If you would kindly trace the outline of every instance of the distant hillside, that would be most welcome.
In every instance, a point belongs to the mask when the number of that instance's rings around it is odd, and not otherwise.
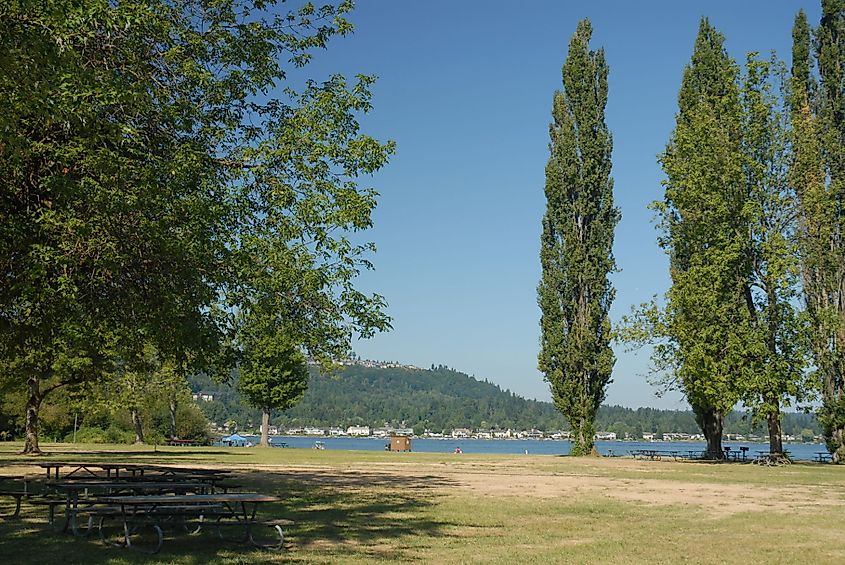
[[[516,429],[565,429],[566,421],[550,403],[524,399],[485,381],[479,381],[467,375],[442,366],[424,369],[367,367],[354,365],[346,367],[334,375],[324,376],[313,368],[308,390],[300,403],[287,411],[274,414],[271,423],[281,426],[342,426],[359,425],[381,426],[385,424],[438,431],[462,427]],[[190,383],[194,392],[211,392],[215,401],[199,403],[203,410],[211,420],[221,423],[233,418],[242,426],[258,423],[258,411],[245,407],[236,391],[236,384],[218,385],[207,378],[197,377]]]
[[[308,390],[300,403],[287,411],[274,414],[271,423],[283,427],[315,426],[322,427],[356,425],[410,427],[421,433],[425,429],[437,432],[466,427],[475,429],[568,430],[568,424],[551,403],[525,399],[486,381],[480,381],[463,373],[441,366],[425,370],[405,367],[367,367],[353,364],[330,376],[321,375],[313,366]],[[596,429],[640,437],[643,432],[699,432],[692,412],[645,408],[633,409],[614,406],[601,406]],[[221,425],[230,420],[237,422],[240,429],[252,429],[260,422],[259,412],[244,404],[237,391],[235,382],[225,385],[216,384],[206,377],[196,377],[191,380],[192,391],[211,393],[215,400],[198,403],[208,418]],[[784,422],[784,433],[799,435],[804,430],[820,433],[813,415],[788,414]],[[752,433],[751,423],[738,412],[727,417],[725,433]]]

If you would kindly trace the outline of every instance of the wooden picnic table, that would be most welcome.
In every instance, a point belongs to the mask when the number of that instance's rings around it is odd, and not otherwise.
[[[121,471],[129,472],[127,476],[138,477],[150,473],[157,473],[163,475],[182,475],[186,474],[216,476],[225,476],[231,474],[232,470],[224,469],[215,469],[184,467],[176,467],[163,465],[117,462],[51,462],[38,462],[38,466],[46,469],[48,479],[60,479],[60,470],[66,468],[73,469],[64,474],[65,478],[82,475],[89,477],[100,477],[104,471],[107,478],[121,478]],[[97,469],[102,473],[96,473]]]
[[[670,457],[676,460],[684,458],[679,450],[667,450],[645,449],[639,449],[637,450],[632,450],[631,454],[636,458],[660,461],[664,457]]]
[[[118,463],[102,462],[59,462],[51,461],[38,463],[39,467],[46,469],[47,479],[60,479],[60,469],[68,468],[73,470],[65,473],[65,477],[71,477],[78,473],[94,477],[102,476],[97,470],[104,472],[106,477],[120,477],[121,470],[128,472],[132,475],[143,475],[145,470],[150,469],[149,465],[122,462]]]
[[[815,460],[821,463],[828,462],[832,461],[832,456],[829,452],[825,451],[815,452]]]
[[[77,516],[80,510],[100,503],[101,495],[167,493],[184,494],[190,492],[206,493],[211,487],[206,482],[194,481],[177,482],[171,481],[160,482],[156,481],[70,481],[48,481],[47,486],[55,490],[64,500],[63,504],[65,509],[64,518],[57,531],[66,532],[69,528],[74,535],[79,535]],[[51,505],[48,519],[49,523],[55,527],[54,506],[60,504]]]
[[[284,542],[284,533],[281,526],[287,521],[258,521],[256,517],[257,509],[260,504],[279,501],[278,497],[257,493],[230,493],[222,494],[104,496],[99,498],[100,503],[113,505],[114,511],[108,509],[94,510],[93,515],[100,514],[100,532],[104,542],[103,529],[104,519],[110,515],[119,517],[123,529],[121,547],[132,547],[131,536],[144,527],[151,527],[158,537],[157,545],[149,552],[154,553],[159,551],[163,542],[162,525],[180,518],[197,517],[202,521],[205,515],[216,519],[215,526],[222,540],[221,527],[231,526],[242,530],[243,537],[236,541],[275,550],[282,549]],[[254,531],[256,525],[265,525],[274,528],[280,540],[270,544],[257,541]]]

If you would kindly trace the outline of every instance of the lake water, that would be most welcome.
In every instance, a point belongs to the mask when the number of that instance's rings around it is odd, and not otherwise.
[[[464,453],[499,454],[523,454],[527,452],[533,455],[564,455],[569,453],[571,442],[556,440],[529,440],[434,439],[414,438],[411,443],[414,452],[443,453],[453,453],[457,447]],[[316,441],[322,441],[326,449],[339,450],[382,451],[388,439],[370,437],[366,438],[334,437],[272,436],[271,441],[277,444],[284,442],[288,447],[299,448],[312,448]],[[596,441],[596,447],[601,455],[628,456],[632,450],[643,449],[652,449],[664,451],[701,451],[705,449],[704,442],[642,442]],[[783,446],[795,460],[814,460],[817,452],[827,452],[823,444],[808,444],[788,443]],[[753,458],[759,452],[768,452],[768,443],[740,442],[723,442],[723,447],[739,448],[748,447],[747,456]],[[256,444],[259,438],[253,436],[245,436]]]

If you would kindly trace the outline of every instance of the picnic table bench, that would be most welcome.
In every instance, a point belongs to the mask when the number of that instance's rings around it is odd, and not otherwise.
[[[231,527],[242,530],[242,537],[233,541],[275,550],[283,549],[284,533],[282,526],[291,522],[282,520],[257,520],[256,515],[259,504],[278,501],[278,497],[255,493],[230,493],[226,494],[101,496],[99,502],[106,505],[105,509],[91,509],[89,515],[98,517],[101,535],[104,539],[103,526],[106,518],[115,517],[121,521],[122,528],[121,541],[115,545],[132,548],[132,536],[145,527],[153,530],[158,540],[153,549],[140,549],[153,553],[159,552],[163,542],[162,526],[172,523],[183,525],[188,518],[198,518],[200,528],[205,517],[215,518],[214,525],[220,538],[225,539],[220,529],[224,527]],[[256,535],[256,526],[269,526],[274,530],[279,539],[270,543],[260,541]]]
[[[10,497],[15,499],[15,508],[12,514],[1,516],[4,518],[10,519],[14,519],[18,518],[20,514],[21,504],[22,498],[28,497],[30,493],[23,491],[16,491],[2,490],[0,492],[0,496],[5,497]]]

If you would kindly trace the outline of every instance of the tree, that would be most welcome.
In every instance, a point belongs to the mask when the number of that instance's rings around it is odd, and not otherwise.
[[[261,105],[256,101],[285,79],[285,65],[302,66],[332,35],[349,33],[351,26],[342,16],[352,8],[350,2],[316,8],[309,3],[290,13],[276,13],[273,2],[176,0],[108,2],[102,0],[33,2],[18,0],[0,7],[0,88],[5,106],[0,121],[0,269],[0,374],[27,384],[25,453],[38,453],[38,410],[45,396],[55,389],[104,378],[120,357],[138,355],[139,349],[152,343],[167,358],[191,351],[198,368],[206,365],[206,351],[215,349],[223,337],[222,319],[232,311],[216,307],[221,295],[238,285],[231,259],[242,220],[260,216],[245,193],[242,174],[268,115],[289,113],[291,105],[274,98]]]
[[[691,61],[685,70],[679,95],[679,110],[671,139],[660,159],[666,177],[664,201],[654,203],[664,235],[658,241],[670,257],[671,284],[664,312],[659,312],[655,307],[641,314],[647,327],[664,341],[655,351],[656,366],[670,370],[668,377],[688,398],[707,441],[709,457],[722,458],[721,441],[724,417],[738,401],[754,367],[754,348],[756,340],[748,305],[748,285],[751,269],[750,208],[743,168],[744,160],[741,144],[741,107],[737,84],[738,68],[724,48],[724,37],[702,18]]]
[[[798,282],[799,266],[795,224],[796,218],[795,192],[789,181],[789,129],[783,105],[786,101],[784,66],[773,57],[770,61],[758,60],[753,52],[748,58],[742,92],[743,115],[742,138],[750,212],[749,216],[752,242],[751,256],[752,268],[746,291],[750,316],[757,335],[755,342],[747,345],[758,347],[749,382],[744,383],[743,403],[767,423],[771,453],[782,453],[781,408],[790,406],[792,399],[803,400],[806,396],[804,329],[800,313],[796,305],[799,298]]]
[[[812,325],[811,340],[815,365],[823,401],[819,414],[828,448],[837,463],[845,461],[845,88],[845,3],[841,0],[822,0],[822,18],[815,35],[815,53],[811,49],[811,29],[802,10],[797,16],[793,30],[792,97],[791,111],[794,134],[794,157],[791,174],[797,193],[800,211],[801,272],[807,310]],[[817,62],[818,83],[814,80],[812,54]]]
[[[605,396],[615,359],[609,344],[611,330],[608,313],[614,294],[607,275],[616,268],[612,250],[615,227],[621,215],[613,203],[613,183],[610,177],[612,140],[604,119],[607,96],[607,68],[603,50],[589,51],[592,29],[588,20],[582,20],[572,38],[563,70],[563,91],[555,92],[552,112],[554,120],[550,127],[550,156],[546,169],[545,193],[547,202],[541,239],[542,278],[538,288],[538,301],[541,311],[541,348],[538,365],[550,385],[555,405],[565,416],[574,430],[573,455],[593,452],[594,422],[598,408]]]
[[[287,409],[299,400],[307,389],[308,379],[308,370],[305,357],[296,345],[285,342],[285,335],[279,336],[262,328],[254,334],[254,340],[247,340],[245,361],[241,366],[238,388],[250,404],[262,410],[261,438],[260,445],[269,448],[269,427],[271,411]]]

